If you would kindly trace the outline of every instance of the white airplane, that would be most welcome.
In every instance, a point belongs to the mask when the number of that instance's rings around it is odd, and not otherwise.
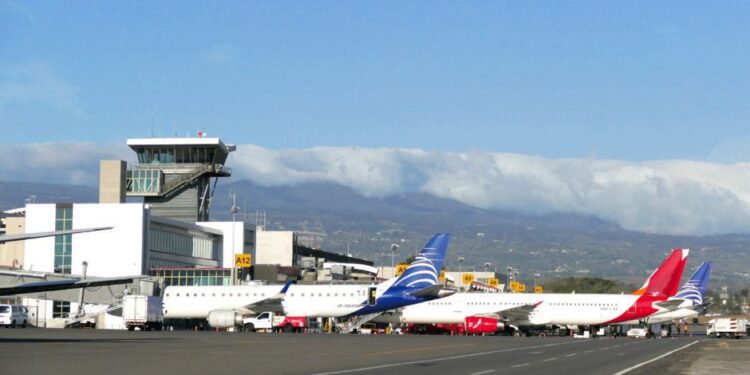
[[[372,314],[446,296],[455,291],[445,289],[437,280],[444,261],[450,234],[435,234],[402,275],[376,285],[292,285],[288,283],[282,287],[278,285],[272,286],[170,286],[164,289],[164,318],[179,318],[206,319],[211,327],[226,328],[242,325],[244,318],[267,311],[282,312],[289,317],[346,317]]]
[[[82,288],[101,286],[133,283],[136,280],[145,277],[139,276],[118,277],[106,278],[76,278],[64,280],[48,281],[37,282],[6,286],[0,286],[0,296],[4,296],[21,294]],[[11,235],[0,235],[0,244],[9,242],[63,235],[91,232],[112,229],[112,227],[99,227],[97,228],[91,228],[67,230]]]
[[[566,294],[544,293],[540,294],[506,293],[458,293],[445,298],[409,306],[402,309],[401,322],[422,324],[441,323],[464,324],[467,333],[492,333],[507,326],[517,330],[521,327],[553,324],[562,326],[573,325],[604,326],[632,320],[639,320],[655,313],[674,310],[676,301],[667,301],[668,297],[675,296],[686,261],[688,250],[676,249],[648,279],[642,295],[626,294]]]
[[[704,301],[707,285],[712,267],[712,262],[703,262],[691,277],[680,289],[675,296],[668,300],[679,300],[680,304],[672,311],[668,311],[660,313],[656,313],[641,320],[650,323],[661,323],[690,318],[699,315],[710,303]],[[639,321],[632,320],[618,323],[624,325],[632,325],[639,324]],[[636,293],[642,292],[644,288],[640,288]]]

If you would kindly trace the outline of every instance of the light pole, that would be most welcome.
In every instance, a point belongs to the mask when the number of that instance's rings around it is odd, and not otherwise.
[[[394,275],[395,273],[395,255],[398,251],[399,249],[399,245],[397,244],[392,244],[391,247],[392,268],[394,271]]]
[[[457,262],[458,260],[459,270],[459,274],[461,271],[461,266],[465,259],[463,258],[465,257],[458,257]]]

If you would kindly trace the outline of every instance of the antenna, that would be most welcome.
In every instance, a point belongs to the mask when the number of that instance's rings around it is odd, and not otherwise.
[[[230,211],[232,215],[232,221],[234,222],[236,219],[236,215],[239,211],[239,209],[236,205],[236,192],[232,189],[230,189],[230,196],[232,199],[232,206],[230,210]]]

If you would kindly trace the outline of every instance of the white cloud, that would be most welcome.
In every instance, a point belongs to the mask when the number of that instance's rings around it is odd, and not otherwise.
[[[36,143],[16,145],[6,145],[0,144],[0,180],[9,181],[29,181],[83,185],[98,185],[99,161],[103,159],[117,159],[130,160],[134,158],[133,153],[125,146],[99,145],[87,142],[55,142],[51,143]]]
[[[530,155],[480,152],[435,152],[413,149],[338,147],[274,150],[252,145],[239,145],[228,164],[233,170],[234,179],[248,179],[264,186],[280,186],[316,182],[332,182],[347,186],[366,196],[381,197],[413,191],[456,200],[477,207],[541,214],[559,212],[593,215],[619,224],[628,229],[657,233],[695,235],[750,232],[750,163],[724,164],[678,160],[642,162],[576,159],[547,159]],[[19,145],[0,145],[0,180],[25,180],[95,185],[97,181],[98,160],[119,158],[131,161],[134,155],[126,146],[105,146],[88,143],[38,143]]]
[[[82,107],[78,95],[78,88],[58,76],[52,66],[44,62],[36,61],[23,64],[0,64],[0,113],[8,106],[20,103],[41,103],[55,108],[62,111],[81,113]]]
[[[431,152],[414,149],[381,149],[320,147],[300,150],[275,150],[249,145],[239,147],[231,160],[236,177],[249,179],[262,185],[275,186],[317,181],[335,182],[352,188],[367,196],[381,197],[408,191],[422,192],[483,208],[514,210],[527,213],[565,212],[592,215],[620,224],[624,228],[655,233],[697,235],[742,232],[750,232],[750,163],[724,164],[689,161],[674,161],[632,162],[608,160],[562,159],[553,160],[528,155],[472,152],[465,153]]]

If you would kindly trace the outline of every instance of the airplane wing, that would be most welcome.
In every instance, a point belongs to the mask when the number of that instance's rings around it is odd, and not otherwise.
[[[114,227],[98,227],[94,228],[76,229],[70,230],[66,230],[47,232],[29,233],[25,234],[5,235],[0,236],[0,244],[2,243],[32,239],[71,234],[90,232],[112,229]]]
[[[0,287],[0,296],[42,292],[102,286],[124,284],[129,284],[139,279],[147,278],[147,276],[139,276],[103,278],[97,278],[75,279],[36,282],[4,287]]]
[[[278,312],[283,312],[283,308],[282,303],[284,297],[289,287],[292,283],[292,281],[288,281],[279,293],[273,296],[266,299],[243,306],[243,308],[248,310],[254,313],[259,313],[267,311]]]
[[[457,293],[455,289],[444,288],[442,284],[438,284],[426,287],[425,287],[416,291],[407,293],[416,297],[427,297],[440,298],[448,296]]]
[[[542,303],[541,301],[534,304],[528,304],[519,306],[504,310],[502,310],[489,314],[484,314],[484,316],[489,316],[498,319],[506,320],[518,324],[527,324],[530,320],[530,315],[534,310],[538,306]]]
[[[659,309],[667,311],[672,311],[680,309],[680,306],[686,301],[683,299],[679,298],[676,298],[665,301],[653,303],[653,306]]]
[[[709,306],[713,304],[712,301],[708,301],[701,304],[690,307],[689,308],[696,311],[700,312],[704,310]]]

